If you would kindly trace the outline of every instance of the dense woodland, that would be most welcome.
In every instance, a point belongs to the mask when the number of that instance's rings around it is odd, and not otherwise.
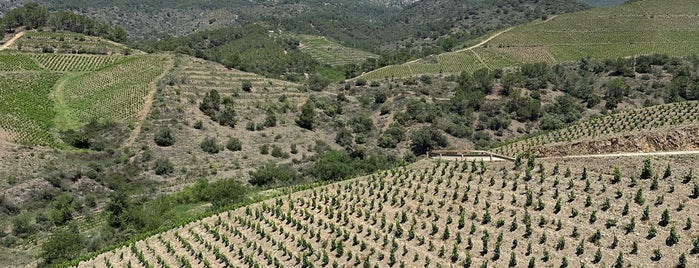
[[[456,45],[484,34],[490,31],[557,14],[581,10],[587,7],[573,0],[526,1],[512,0],[484,1],[456,1],[450,0],[428,1],[417,1],[411,4],[405,4],[382,0],[374,1],[365,0],[361,1],[338,0],[332,1],[305,0],[299,1],[208,1],[204,3],[188,1],[86,1],[62,0],[40,2],[53,9],[67,9],[116,23],[127,29],[132,35],[144,40],[184,35],[207,28],[207,24],[226,26],[238,26],[256,23],[264,23],[274,30],[278,30],[326,36],[338,40],[345,45],[379,53],[390,53],[400,49],[414,57],[418,57],[450,50]],[[217,18],[213,16],[188,16],[196,12],[207,14],[227,13],[233,15]],[[190,30],[181,32],[179,28],[191,24],[199,25]],[[157,28],[164,16],[163,20],[169,21],[168,27]],[[136,22],[153,20],[150,26]]]
[[[43,27],[49,27],[54,30],[59,30],[68,31],[105,38],[118,42],[124,42],[128,40],[128,36],[125,30],[120,27],[109,24],[110,23],[100,22],[83,15],[79,15],[72,12],[63,10],[62,11],[50,12],[47,8],[33,2],[4,13],[0,21],[0,27],[5,32],[11,32],[20,27],[25,27],[28,29],[37,29]]]

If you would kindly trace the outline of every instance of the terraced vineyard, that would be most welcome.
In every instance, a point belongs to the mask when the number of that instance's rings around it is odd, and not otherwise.
[[[300,85],[286,81],[267,78],[253,73],[244,72],[237,70],[230,70],[219,64],[191,57],[178,56],[177,60],[177,66],[172,71],[169,77],[172,82],[172,88],[174,91],[181,92],[183,96],[196,100],[211,90],[215,90],[222,94],[235,94],[236,107],[245,108],[238,111],[247,115],[252,116],[263,114],[265,111],[255,110],[258,105],[254,104],[267,100],[276,99],[283,95],[289,98],[291,101],[305,99],[307,95],[299,91]],[[248,83],[252,86],[250,92],[242,93],[242,87],[244,83]],[[249,104],[243,107],[244,103]]]
[[[34,54],[30,56],[36,60],[39,65],[48,70],[62,72],[78,72],[95,71],[115,63],[120,60],[124,59],[123,57],[115,56],[89,55],[59,54]]]
[[[116,65],[105,68],[95,72],[86,73],[66,78],[56,91],[59,114],[57,120],[61,128],[69,128],[78,126],[80,122],[88,122],[93,119],[132,120],[136,118],[144,107],[147,95],[154,88],[156,80],[165,70],[166,56],[148,56],[133,56]]]
[[[56,138],[52,136],[50,131],[53,126],[53,120],[55,113],[53,109],[53,104],[49,95],[54,84],[60,77],[54,74],[33,72],[31,73],[0,73],[0,117],[0,135],[22,144],[32,144],[48,146],[52,146],[57,144]]]
[[[699,220],[694,200],[699,194],[689,186],[698,182],[684,170],[673,167],[673,176],[662,179],[632,179],[636,174],[614,176],[599,174],[575,168],[567,171],[548,165],[513,172],[512,164],[488,164],[469,162],[435,162],[427,160],[410,166],[289,195],[220,214],[168,231],[79,263],[78,267],[326,267],[474,267],[478,265],[492,267],[553,266],[584,265],[606,267],[613,265],[638,267],[671,267],[684,258],[686,268],[699,265],[695,255],[699,249],[692,223]]]
[[[533,147],[564,142],[598,139],[604,137],[641,131],[656,130],[671,128],[699,123],[699,102],[695,101],[688,101],[631,110],[627,110],[607,116],[592,118],[578,122],[568,127],[511,143],[494,149],[495,152],[506,155],[515,155],[520,152],[524,152]]]
[[[45,52],[46,48],[51,47],[53,52],[57,53],[82,54],[122,54],[131,50],[120,44],[112,42],[96,37],[76,33],[64,32],[28,31],[25,35],[14,43],[11,47],[17,50],[27,52]]]
[[[334,65],[343,65],[353,63],[360,63],[369,58],[377,58],[377,55],[360,50],[343,46],[335,42],[329,40],[325,37],[308,35],[296,35],[295,37],[299,39],[301,43],[300,48],[303,51],[311,55],[315,59],[325,64]]]
[[[32,58],[26,55],[17,53],[0,52],[0,71],[5,72],[30,71],[37,70],[41,70],[41,67],[36,64],[32,59]]]
[[[420,60],[399,65],[390,65],[365,74],[358,77],[358,79],[377,80],[391,78],[412,77],[419,76],[423,74],[450,74],[461,73],[462,71],[471,72],[482,68],[495,69],[515,65],[516,62],[491,51],[481,48],[461,52],[454,52],[446,53],[434,56],[429,56]]]
[[[399,77],[419,76],[423,74],[459,73],[463,71],[471,71],[482,67],[497,68],[517,65],[521,63],[542,62],[554,63],[577,60],[587,57],[594,58],[613,58],[655,53],[673,56],[687,56],[699,53],[699,5],[693,0],[645,0],[612,7],[592,9],[585,11],[557,16],[545,22],[539,21],[519,26],[501,34],[474,51],[468,50],[456,53],[446,53],[453,61],[429,61],[433,56],[418,61],[400,65],[389,66],[363,75],[359,78],[371,80]],[[499,56],[495,59],[481,56],[479,60],[472,57],[474,52],[478,54],[493,54]]]

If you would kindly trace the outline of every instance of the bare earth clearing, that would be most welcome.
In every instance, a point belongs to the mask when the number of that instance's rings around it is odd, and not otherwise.
[[[20,32],[18,33],[17,33],[9,40],[5,43],[1,45],[0,46],[0,51],[4,50],[11,46],[15,41],[22,37],[25,33],[26,32]]]

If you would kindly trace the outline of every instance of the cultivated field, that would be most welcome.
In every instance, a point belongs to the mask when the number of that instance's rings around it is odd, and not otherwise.
[[[529,163],[515,171],[512,163],[438,162],[425,160],[410,166],[292,194],[217,215],[154,236],[80,263],[78,267],[324,267],[455,267],[527,267],[572,266],[609,267],[622,261],[624,267],[672,267],[684,257],[686,268],[699,265],[695,256],[698,246],[696,227],[691,224],[699,219],[695,199],[699,194],[697,181],[686,168],[674,166],[666,178],[662,165],[649,165],[649,179],[641,170],[621,171],[615,177],[612,169],[600,174],[585,169]]]
[[[28,31],[25,35],[14,43],[10,48],[25,52],[46,52],[50,48],[52,52],[60,53],[81,54],[124,54],[128,51],[129,53],[134,52],[123,45],[100,38],[76,33],[66,32],[32,31]]]
[[[100,55],[20,52],[14,51],[0,51],[0,91],[4,97],[0,101],[1,119],[0,126],[0,139],[24,144],[57,147],[63,144],[58,137],[57,131],[77,128],[94,119],[101,119],[132,122],[139,118],[146,105],[148,93],[154,92],[157,80],[166,70],[166,64],[170,56],[156,55]],[[25,51],[21,42],[37,44],[37,46],[49,45],[53,42],[65,42],[67,46],[98,47],[106,52],[89,52],[106,54],[122,52],[124,47],[98,38],[69,33],[40,32],[29,31],[10,47]]]
[[[502,68],[522,63],[543,62],[553,63],[577,60],[587,57],[594,58],[613,58],[655,53],[673,56],[685,56],[699,53],[699,5],[694,0],[645,0],[612,7],[600,8],[553,17],[544,22],[539,21],[515,27],[497,36],[478,49],[447,53],[439,56],[431,56],[417,61],[395,66],[390,66],[370,72],[359,77],[363,79],[372,80],[417,76],[424,74],[459,73],[463,71],[470,71],[484,67],[491,68]],[[446,56],[454,60],[449,61],[429,59]],[[497,57],[484,57],[483,55],[497,55]]]
[[[648,107],[639,109],[621,111],[615,114],[579,121],[568,127],[562,129],[540,134],[532,137],[510,143],[493,150],[498,153],[513,156],[518,153],[527,151],[531,148],[546,145],[554,145],[558,143],[567,143],[575,141],[594,140],[622,134],[631,134],[642,131],[660,131],[683,126],[695,125],[699,123],[699,101],[689,101]]]
[[[31,54],[31,57],[42,67],[47,70],[61,72],[79,72],[96,71],[100,69],[111,65],[126,58],[122,56],[85,55],[67,54]]]
[[[6,73],[0,72],[0,117],[0,135],[3,140],[11,140],[22,144],[52,146],[56,145],[58,142],[51,132],[55,112],[53,108],[53,103],[49,96],[54,84],[60,76],[49,73],[32,72],[16,73]]]
[[[94,72],[65,77],[56,88],[54,93],[57,105],[59,127],[66,128],[77,127],[82,123],[97,119],[108,119],[120,121],[135,119],[144,107],[148,93],[155,89],[155,81],[165,70],[165,62],[168,57],[160,56],[133,56],[118,64]]]
[[[315,59],[325,64],[334,65],[342,65],[354,63],[358,64],[369,58],[377,58],[377,55],[360,50],[343,46],[342,45],[327,39],[326,37],[307,35],[295,35],[300,41],[300,49],[309,54]]]

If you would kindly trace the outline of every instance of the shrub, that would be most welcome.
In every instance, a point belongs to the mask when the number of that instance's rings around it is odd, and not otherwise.
[[[312,130],[314,126],[314,105],[312,101],[308,100],[301,108],[301,113],[296,121],[296,124],[300,127],[310,130]]]
[[[242,143],[239,139],[234,137],[230,137],[226,144],[226,148],[231,151],[241,151],[242,149]]]
[[[282,148],[277,145],[273,145],[272,148],[271,154],[273,157],[280,158],[288,158],[290,157],[289,153],[284,152],[282,149]]]
[[[170,129],[166,127],[161,129],[157,132],[154,137],[154,142],[159,146],[164,146],[164,147],[173,145],[175,141],[175,139]]]
[[[417,155],[424,154],[430,150],[436,148],[441,147],[445,147],[449,144],[446,138],[439,130],[432,126],[428,127],[424,127],[416,131],[411,135],[412,147],[413,150]]]
[[[214,154],[218,153],[222,149],[220,145],[218,143],[217,139],[213,137],[206,137],[202,142],[199,147],[204,151],[210,154]]]
[[[260,154],[265,155],[269,154],[269,145],[267,144],[263,144],[263,145],[259,147]]]
[[[86,247],[85,239],[79,232],[77,225],[72,224],[66,228],[61,228],[53,233],[42,245],[40,255],[44,260],[45,264],[49,265],[57,264],[61,262],[73,259],[79,256]]]
[[[30,214],[23,213],[12,219],[12,233],[16,236],[20,238],[25,238],[30,235],[36,232],[36,225],[32,222],[33,220]]]
[[[170,174],[174,171],[174,167],[172,163],[166,158],[161,158],[157,160],[156,159],[154,170],[156,175],[165,175]]]
[[[241,85],[241,89],[246,92],[251,92],[253,86],[252,85],[251,81],[247,80],[244,80]]]
[[[264,166],[260,168],[253,172],[250,172],[251,178],[249,181],[252,185],[258,186],[262,186],[277,183],[288,183],[293,181],[299,178],[299,173],[289,165],[278,165],[271,163],[269,163]]]

